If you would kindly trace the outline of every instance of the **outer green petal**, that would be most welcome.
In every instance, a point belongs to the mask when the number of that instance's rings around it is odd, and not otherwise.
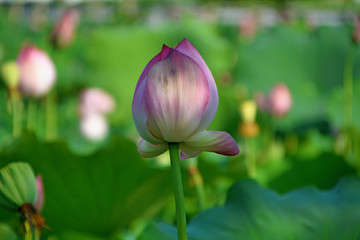
[[[20,162],[16,163],[12,163],[1,169],[0,170],[0,206],[1,206],[11,211],[17,211],[19,207],[25,203],[35,203],[37,197],[35,176],[29,164]]]
[[[138,145],[138,151],[142,157],[146,158],[150,158],[158,156],[168,150],[168,143],[165,142],[160,144],[154,144],[147,141],[143,139],[142,138]]]

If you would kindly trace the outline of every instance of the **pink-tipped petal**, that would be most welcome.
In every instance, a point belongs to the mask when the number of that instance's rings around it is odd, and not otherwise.
[[[150,109],[160,129],[165,141],[170,142],[181,142],[191,136],[198,127],[203,118],[204,111],[208,105],[209,97],[209,85],[205,75],[197,63],[185,55],[175,50],[169,58],[155,64],[150,70],[147,77],[146,98]]]
[[[33,205],[37,212],[41,212],[43,208],[44,202],[44,190],[42,176],[40,175],[39,174],[36,178],[36,185],[37,197],[35,203]]]
[[[144,80],[148,74],[149,71],[153,65],[162,60],[166,59],[173,50],[173,49],[165,45],[163,45],[161,52],[158,54],[152,59],[150,61],[146,66],[141,74],[136,87],[135,92],[135,94],[140,85]]]
[[[138,132],[141,137],[149,142],[154,143],[162,143],[162,141],[158,139],[152,134],[148,128],[147,123],[149,117],[150,111],[148,104],[146,100],[145,92],[146,90],[146,77],[138,87],[135,93],[133,101],[132,108],[133,117],[136,128]]]
[[[181,160],[189,158],[193,158],[200,154],[202,151],[186,145],[181,143],[179,145],[181,153],[182,153],[181,156]]]
[[[150,158],[158,156],[168,150],[168,144],[164,142],[165,143],[157,144],[153,144],[143,139],[142,138],[138,145],[138,151],[142,157],[146,158]]]
[[[236,156],[239,152],[239,148],[237,144],[230,134],[225,132],[217,131],[202,131],[192,136],[182,143],[183,144],[190,147],[203,151],[207,151],[229,156]]]
[[[218,104],[219,99],[216,85],[214,79],[210,70],[205,62],[202,57],[193,45],[186,39],[182,40],[175,49],[193,59],[200,67],[204,73],[207,79],[209,87],[209,101],[203,114],[203,117],[201,122],[197,128],[194,133],[200,132],[208,127],[214,118],[217,110]]]

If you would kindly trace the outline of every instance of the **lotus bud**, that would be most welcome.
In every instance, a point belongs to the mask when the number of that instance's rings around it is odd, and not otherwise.
[[[245,138],[253,138],[259,135],[260,129],[257,123],[255,122],[242,122],[244,123],[240,123],[238,128],[239,132],[240,135]]]
[[[274,86],[269,95],[269,110],[271,114],[278,117],[282,117],[286,115],[289,112],[292,105],[292,99],[291,94],[288,88],[285,84],[279,84],[275,86]]]
[[[50,89],[54,85],[56,77],[56,71],[54,65],[52,61],[46,53],[39,49],[34,46],[25,46],[20,52],[18,56],[17,61],[19,67],[20,77],[20,84],[19,86],[21,91],[28,96],[37,97],[45,95]]]
[[[257,108],[256,103],[252,100],[245,100],[247,101],[243,101],[240,106],[240,111],[242,118],[243,122],[247,123],[251,123],[255,122]]]
[[[352,39],[355,44],[358,44],[360,41],[360,16],[356,17],[356,18],[354,22],[354,25],[355,27],[353,32]]]
[[[5,63],[4,63],[1,68],[3,79],[8,88],[12,89],[17,88],[17,87],[19,83],[19,77],[20,77],[19,73],[19,69],[16,63],[17,62],[10,61]]]
[[[199,53],[195,48],[188,40],[184,39],[175,49],[170,48],[164,45],[160,53],[153,58],[144,69],[136,86],[132,107],[133,116],[136,128],[143,139],[139,142],[138,150],[143,157],[155,157],[165,152],[168,148],[168,143],[174,142],[179,143],[182,158],[188,158],[195,157],[203,151],[210,151],[230,156],[239,154],[239,149],[233,138],[227,132],[209,131],[205,131],[212,121],[216,113],[218,104],[218,94],[214,79],[209,69]]]
[[[44,202],[44,189],[42,177],[43,176],[39,175],[36,178],[36,185],[37,197],[35,203],[33,205],[37,212],[41,212],[43,208]]]
[[[96,88],[90,88],[83,91],[80,96],[80,111],[81,115],[98,114],[105,114],[110,113],[114,110],[115,104],[114,98],[111,95],[104,91],[100,89]]]
[[[51,36],[50,38],[52,43],[57,47],[65,47],[71,44],[71,43],[74,38],[77,26],[79,19],[79,12],[75,9],[68,9],[63,15],[52,31]]]
[[[80,125],[80,129],[83,136],[87,139],[91,141],[99,141],[103,139],[107,136],[109,127],[107,122],[104,116],[100,114],[91,114],[84,116],[81,120]]]
[[[247,39],[251,39],[255,37],[257,30],[257,20],[255,15],[251,13],[247,13],[241,17],[240,28],[241,36]]]

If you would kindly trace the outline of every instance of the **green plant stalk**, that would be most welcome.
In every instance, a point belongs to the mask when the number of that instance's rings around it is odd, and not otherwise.
[[[25,230],[24,240],[33,240],[33,231],[32,233],[31,228],[29,223],[27,220],[24,222]]]
[[[198,166],[190,166],[188,170],[194,182],[199,203],[199,206],[200,210],[204,210],[205,208],[205,197],[203,181],[202,176],[197,167]]]
[[[57,109],[56,100],[57,96],[56,91],[54,88],[53,90],[49,92],[46,96],[46,115],[45,138],[48,141],[52,141],[56,139],[57,137]]]
[[[253,138],[248,138],[244,141],[246,141],[247,150],[246,155],[246,167],[247,169],[248,177],[253,178],[257,177],[256,176],[256,148],[255,139]]]
[[[27,115],[27,130],[31,131],[35,131],[36,129],[36,108],[37,108],[35,99],[29,99]]]
[[[178,236],[178,240],[187,240],[187,239],[186,216],[184,198],[182,182],[180,164],[180,156],[179,143],[168,143],[169,150],[171,162],[172,175],[173,181],[175,198],[176,210],[177,224]]]
[[[344,118],[346,127],[349,128],[352,126],[352,109],[353,87],[353,73],[357,50],[356,45],[352,45],[349,49],[348,51],[344,69],[343,92],[344,90]]]
[[[20,94],[17,89],[14,89],[10,90],[10,95],[12,107],[12,115],[13,133],[13,137],[16,138],[20,137],[22,129],[22,103],[20,98]]]

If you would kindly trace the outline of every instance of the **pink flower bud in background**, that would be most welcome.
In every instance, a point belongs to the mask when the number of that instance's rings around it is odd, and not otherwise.
[[[108,93],[100,89],[96,88],[88,88],[90,89],[86,89],[81,93],[80,98],[80,112],[82,116],[92,114],[106,114],[110,113],[114,110],[115,106],[115,101],[113,97]]]
[[[269,95],[268,105],[270,113],[274,115],[274,116],[281,117],[287,114],[289,111],[292,105],[292,99],[291,94],[288,88],[285,84],[278,84],[274,86]]]
[[[72,8],[73,9],[68,9],[57,23],[52,31],[50,39],[53,44],[58,47],[65,47],[71,44],[71,43],[74,38],[77,26],[79,19],[79,13],[77,10]]]
[[[240,27],[239,25],[241,36],[242,36],[248,39],[250,39],[254,38],[257,32],[257,26],[258,28],[257,20],[255,15],[251,13],[246,13],[246,14],[242,16],[240,22]]]
[[[227,132],[208,131],[204,131],[211,123],[216,113],[218,104],[218,94],[214,79],[208,67],[196,49],[188,40],[184,39],[175,49],[170,48],[164,45],[160,53],[153,58],[144,69],[136,86],[133,102],[132,109],[135,125],[142,139],[139,144],[138,149],[140,153],[143,157],[155,157],[165,152],[168,148],[168,142],[175,142],[179,143],[182,158],[188,158],[195,157],[203,151],[210,151],[225,155],[238,155],[239,149],[233,138]]]
[[[354,43],[359,43],[360,41],[360,16],[357,16],[354,22],[354,26],[355,26],[352,37],[352,39]]]
[[[34,46],[25,46],[20,52],[17,58],[18,65],[20,74],[20,80],[19,87],[22,92],[26,95],[36,97],[41,96],[46,94],[54,84],[56,79],[56,72],[55,67],[52,61],[46,53],[39,49]]]
[[[109,127],[105,117],[103,115],[99,114],[90,114],[85,116],[84,115],[81,119],[80,124],[80,129],[83,136],[87,139],[91,141],[98,141],[102,140],[107,136]]]
[[[37,212],[41,212],[43,208],[44,202],[44,189],[42,177],[43,176],[39,175],[36,178],[36,184],[37,198],[34,204],[33,205]]]

